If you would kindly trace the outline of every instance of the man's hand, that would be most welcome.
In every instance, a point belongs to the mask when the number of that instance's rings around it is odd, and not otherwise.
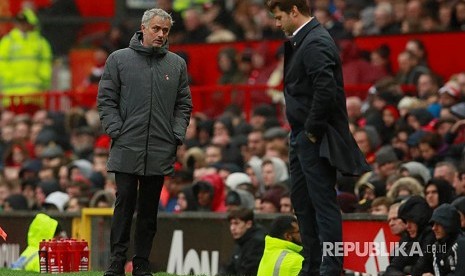
[[[306,132],[305,133],[307,137],[312,143],[316,143],[317,141],[317,139],[313,134]]]

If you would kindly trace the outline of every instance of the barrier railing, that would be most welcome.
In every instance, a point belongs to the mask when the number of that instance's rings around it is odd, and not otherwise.
[[[241,107],[247,119],[249,118],[254,107],[261,103],[272,103],[271,98],[266,92],[270,90],[282,91],[281,87],[273,87],[265,85],[212,85],[210,86],[191,86],[191,91],[194,108],[194,112],[202,112],[209,116],[213,117],[221,114],[228,105],[232,104],[236,104]],[[95,106],[96,102],[97,88],[92,89],[88,89],[83,92],[73,90],[61,92],[56,92],[52,91],[48,92],[25,96],[1,96],[3,103],[11,103],[8,108],[18,113],[32,113],[39,108],[44,108],[51,111],[66,111],[73,107],[82,106],[80,107],[91,108]],[[372,85],[370,84],[362,84],[358,85],[346,85],[345,90],[346,96],[357,96],[364,100],[367,96],[368,90]],[[405,94],[415,94],[415,86],[401,86]],[[281,104],[275,104],[279,109]]]

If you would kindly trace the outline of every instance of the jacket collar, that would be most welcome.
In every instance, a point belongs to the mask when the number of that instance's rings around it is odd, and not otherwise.
[[[164,42],[166,43],[160,47],[144,47],[141,43],[141,42],[143,38],[143,34],[141,31],[137,31],[133,36],[128,47],[138,52],[143,55],[150,56],[161,57],[165,55],[168,51],[168,41]]]
[[[295,36],[291,37],[289,41],[294,49],[299,47],[299,46],[310,31],[320,25],[320,24],[316,18],[317,17],[313,17]]]

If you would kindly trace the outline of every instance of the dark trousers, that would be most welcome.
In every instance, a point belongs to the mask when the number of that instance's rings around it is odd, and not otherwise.
[[[136,225],[134,237],[134,258],[140,258],[144,260],[148,260],[151,250],[154,236],[157,230],[157,218],[159,201],[164,179],[164,176],[141,176],[123,173],[115,173],[115,178],[117,189],[115,206],[112,221],[110,240],[111,244],[111,261],[126,261],[126,254],[129,246],[132,221],[137,202],[137,212]]]
[[[329,242],[333,243],[342,241],[342,218],[339,207],[337,203],[335,186],[336,182],[336,169],[330,165],[327,159],[320,158],[319,154],[320,142],[313,143],[307,137],[303,131],[291,134],[290,145],[290,168],[291,190],[291,200],[298,220],[303,246],[304,261],[299,276],[317,275],[332,276],[340,276],[342,271],[343,257],[329,256],[332,254],[322,254],[322,249],[323,243]]]

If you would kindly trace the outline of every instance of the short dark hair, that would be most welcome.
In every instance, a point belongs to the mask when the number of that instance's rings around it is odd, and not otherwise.
[[[253,221],[254,219],[254,215],[253,210],[246,208],[241,207],[241,208],[234,209],[230,211],[227,217],[227,220],[230,221],[233,219],[238,219],[246,222],[249,221]]]
[[[271,225],[269,233],[269,236],[276,238],[282,239],[284,238],[284,234],[290,231],[294,230],[292,223],[297,223],[297,219],[293,216],[287,215],[283,215],[274,219]]]
[[[286,13],[290,13],[290,10],[291,12],[293,6],[297,6],[296,7],[301,14],[306,15],[310,15],[310,9],[306,0],[268,0],[267,2],[267,6],[270,11],[272,11],[276,8],[278,8],[282,11]]]

